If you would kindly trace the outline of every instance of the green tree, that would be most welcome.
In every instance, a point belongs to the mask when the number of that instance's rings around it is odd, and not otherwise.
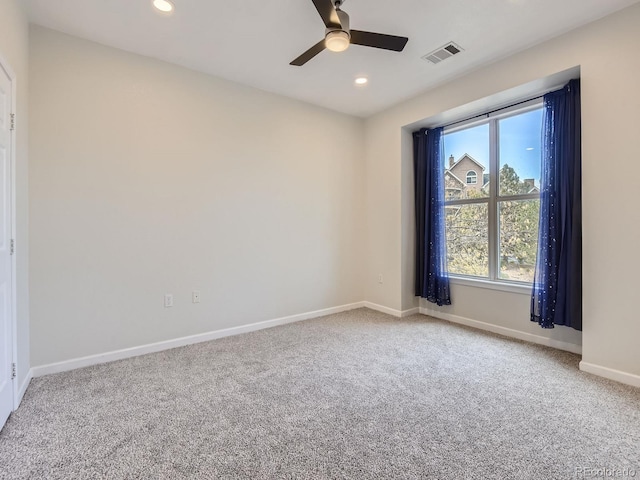
[[[501,276],[518,280],[532,281],[536,258],[540,199],[529,199],[500,202],[499,206],[500,212],[500,260]]]
[[[527,200],[517,200],[500,202],[499,207],[500,233],[500,268],[502,277],[528,281],[532,280],[536,257],[539,210],[539,199],[529,199]],[[527,194],[532,185],[521,181],[515,170],[507,164],[504,164],[499,173],[500,196]]]
[[[451,273],[480,276],[488,276],[488,208],[486,203],[477,204],[446,206],[446,213],[448,260],[448,268]]]
[[[500,274],[502,278],[527,281],[532,281],[536,255],[538,230],[539,200],[535,199],[503,201],[499,203],[500,239]],[[481,276],[488,276],[488,203],[461,205],[450,205],[446,207],[448,266],[451,273]],[[513,168],[506,164],[500,169],[499,176],[500,196],[527,194],[531,186],[521,180]],[[485,196],[479,192],[469,191],[465,196],[470,199]]]
[[[504,164],[500,170],[499,175],[499,194],[502,196],[514,195],[527,193],[527,185],[523,182],[521,182],[519,177],[514,169],[507,164]]]

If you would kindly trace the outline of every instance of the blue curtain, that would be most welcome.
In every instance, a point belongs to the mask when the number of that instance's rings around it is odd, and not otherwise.
[[[414,153],[415,206],[416,216],[416,270],[415,295],[425,298],[429,301],[438,305],[450,305],[451,302],[446,260],[445,212],[444,201],[444,154],[443,127],[430,130],[424,129],[413,133]]]
[[[538,323],[542,328],[552,328],[556,325],[565,325],[582,331],[582,264],[581,199],[581,117],[579,80],[572,80],[563,89],[544,95],[542,178],[541,183],[541,201],[537,258],[531,304],[531,320]]]

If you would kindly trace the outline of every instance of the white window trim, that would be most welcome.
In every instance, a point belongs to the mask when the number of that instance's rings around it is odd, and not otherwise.
[[[532,292],[532,284],[523,282],[512,282],[500,280],[492,280],[482,277],[477,277],[463,276],[455,274],[450,274],[450,284],[459,285],[507,292],[530,296]]]
[[[469,185],[476,185],[477,183],[477,178],[478,176],[476,172],[472,170],[469,170],[466,175],[466,184]],[[474,181],[469,182],[470,177],[470,173],[473,180]]]
[[[462,130],[485,123],[489,118],[502,118],[522,113],[539,108],[543,105],[543,99],[541,95],[528,101],[520,102],[513,106],[509,106],[492,112],[477,115],[466,121],[454,122],[449,126],[445,126],[444,129],[443,134],[447,134]],[[554,90],[563,87],[559,86],[554,88]]]
[[[489,196],[477,199],[444,200],[446,205],[466,205],[474,203],[486,203],[488,207],[489,250],[488,259],[488,277],[475,277],[452,273],[449,274],[451,283],[505,291],[522,294],[530,294],[533,283],[528,282],[518,282],[499,278],[499,265],[497,260],[499,256],[499,228],[497,215],[498,205],[501,201],[516,200],[523,200],[540,198],[540,194],[525,194],[514,196],[498,196],[498,185],[499,159],[497,150],[498,146],[498,127],[490,125],[489,152],[490,163]],[[443,135],[485,124],[495,124],[501,119],[526,113],[543,107],[544,103],[542,98],[535,98],[530,101],[487,114],[483,118],[470,120],[444,129]]]

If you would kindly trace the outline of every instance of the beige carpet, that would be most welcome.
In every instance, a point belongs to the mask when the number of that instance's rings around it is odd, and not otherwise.
[[[400,320],[364,308],[354,311],[33,380],[19,410],[13,414],[0,435],[0,479],[169,478],[305,478],[567,479],[584,478],[602,468],[632,469],[640,479],[640,391],[578,371],[578,356],[493,335],[418,315]]]

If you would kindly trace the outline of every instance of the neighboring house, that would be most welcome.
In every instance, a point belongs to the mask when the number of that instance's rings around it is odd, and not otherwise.
[[[535,183],[534,179],[526,179],[522,181],[525,184],[526,188],[526,193],[530,194],[535,193],[540,193],[540,189],[535,185]]]
[[[466,198],[471,191],[481,192],[488,183],[485,173],[484,174],[485,167],[468,154],[466,153],[460,158],[456,162],[452,154],[449,158],[449,165],[445,173],[445,195],[447,199],[462,198]]]
[[[484,172],[485,167],[467,153],[465,153],[457,162],[451,154],[448,161],[449,165],[445,172],[445,199],[453,199],[468,198],[471,192],[480,192],[489,193],[489,174]],[[521,181],[526,187],[526,193],[539,193],[540,189],[535,185],[535,179],[525,179]]]
[[[465,183],[448,170],[445,170],[445,199],[456,199],[463,198],[463,193],[465,190]]]

